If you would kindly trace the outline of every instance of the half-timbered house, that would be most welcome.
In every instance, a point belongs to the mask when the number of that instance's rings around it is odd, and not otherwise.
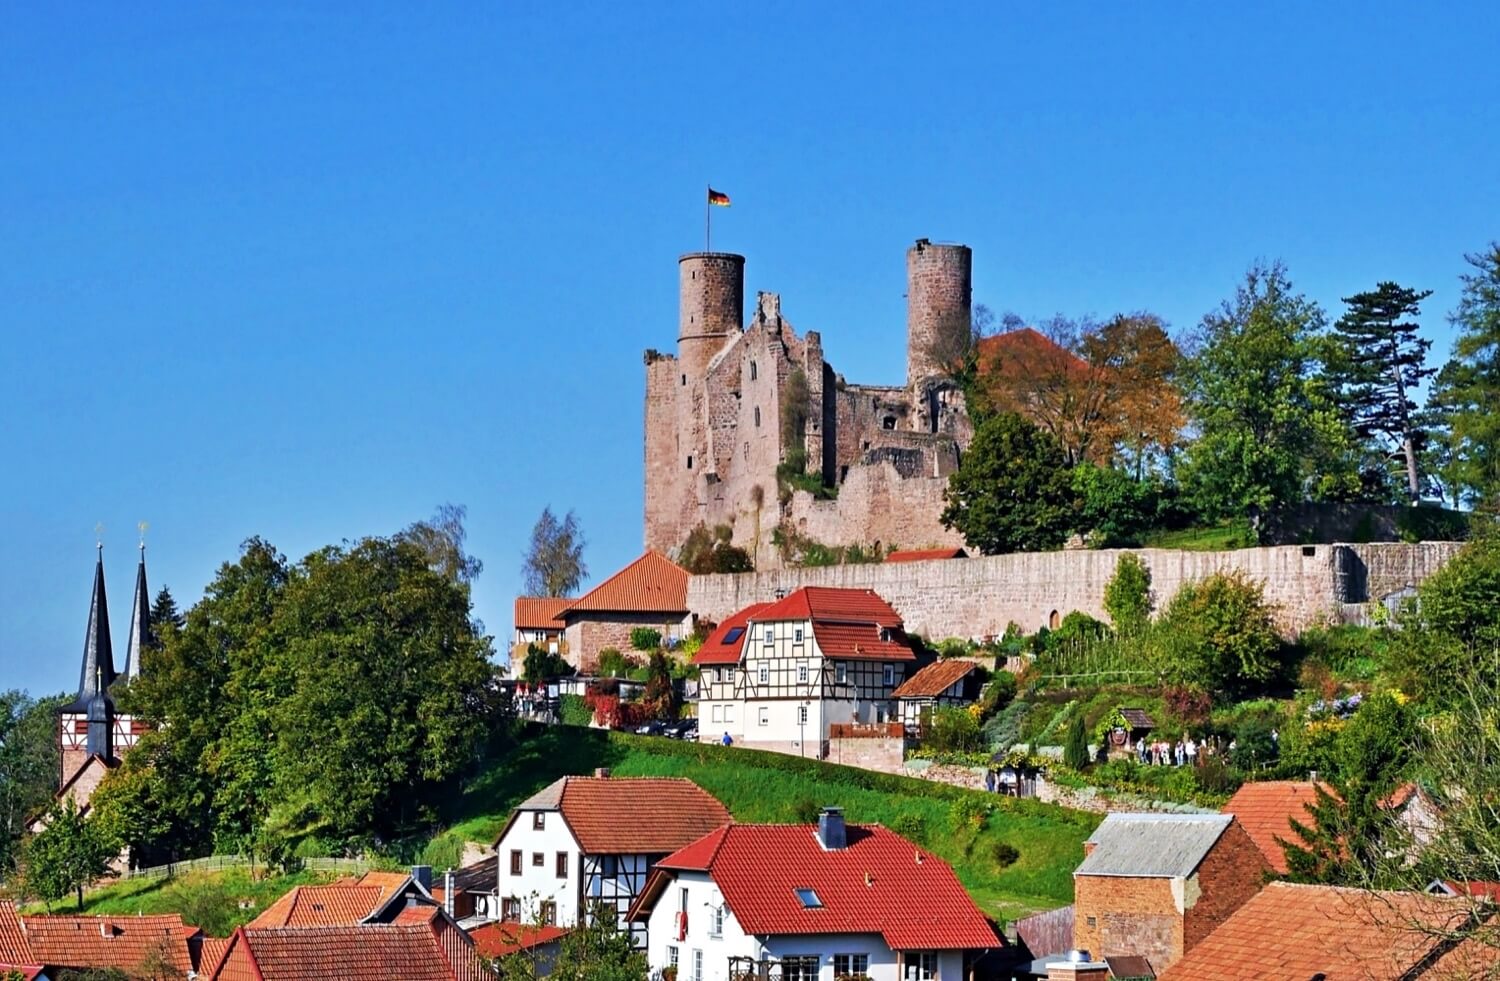
[[[694,658],[701,671],[699,712],[701,741],[729,741],[746,746],[815,757],[825,757],[832,728],[839,725],[882,724],[895,720],[893,694],[915,664],[916,656],[897,612],[873,590],[814,587],[803,587],[775,602],[746,608],[719,625]]]
[[[981,685],[977,663],[961,659],[946,659],[933,662],[917,672],[894,691],[893,697],[897,704],[899,720],[905,725],[920,727],[925,725],[933,709],[940,707],[959,707],[969,705],[979,697]]]
[[[726,807],[689,780],[664,778],[624,778],[567,776],[559,779],[521,804],[512,814],[496,843],[501,920],[571,927],[598,913],[613,916],[623,929],[626,911],[643,890],[654,862],[730,820]],[[644,944],[644,925],[633,930],[638,943]]]

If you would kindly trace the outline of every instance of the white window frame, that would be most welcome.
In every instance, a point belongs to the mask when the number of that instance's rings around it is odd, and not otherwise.
[[[836,682],[839,684],[845,684],[847,681],[847,664],[844,662],[836,662],[835,668],[836,672]]]
[[[774,646],[774,628],[768,624],[764,629],[763,634],[763,642],[764,646]]]
[[[713,938],[722,938],[724,917],[724,906],[720,905],[715,905],[710,907],[709,926],[709,936]]]
[[[802,644],[804,641],[804,628],[800,625],[794,628],[794,635],[793,640],[794,644]]]
[[[769,684],[769,666],[765,664],[760,664],[758,671],[758,684]]]
[[[857,953],[844,953],[842,954],[834,954],[832,958],[835,978],[846,975],[869,974],[869,955]]]
[[[768,707],[762,706],[759,710],[759,715],[758,724],[763,727],[769,725],[769,711]]]
[[[797,708],[798,722],[799,725],[804,726],[808,723],[809,711],[808,706],[804,705],[799,705]]]
[[[904,981],[936,981],[938,974],[938,956],[935,952],[924,951],[922,952],[908,952]],[[914,958],[916,963],[911,963]]]
[[[797,666],[797,675],[799,684],[806,684],[809,680],[809,668],[807,662],[799,662]]]
[[[711,708],[711,723],[718,724],[722,722],[722,710],[720,705],[714,704]]]
[[[668,945],[666,949],[667,963],[669,967],[678,967],[680,954],[679,949],[676,945]]]
[[[723,720],[725,724],[731,724],[734,722],[733,711],[734,707],[732,703],[724,704]]]
[[[703,981],[704,975],[703,969],[704,961],[703,950],[695,947],[692,951],[692,981]]]

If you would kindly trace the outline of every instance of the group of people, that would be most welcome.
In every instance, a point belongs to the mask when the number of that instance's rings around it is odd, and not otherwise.
[[[1136,754],[1141,765],[1159,765],[1192,766],[1197,764],[1201,756],[1212,755],[1215,747],[1207,740],[1200,742],[1194,740],[1190,733],[1185,733],[1178,741],[1140,739],[1136,745]]]

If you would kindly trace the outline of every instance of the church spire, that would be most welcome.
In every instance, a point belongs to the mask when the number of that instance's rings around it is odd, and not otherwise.
[[[90,699],[99,694],[107,694],[108,686],[115,680],[102,558],[102,543],[98,547],[92,598],[85,641],[77,705],[86,706]]]
[[[127,680],[132,680],[140,674],[142,652],[149,640],[150,622],[150,604],[147,586],[145,559],[145,546],[143,538],[139,546],[140,552],[133,608],[128,636],[127,654],[123,668],[123,673]]]

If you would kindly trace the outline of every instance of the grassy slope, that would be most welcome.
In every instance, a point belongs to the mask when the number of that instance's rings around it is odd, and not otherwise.
[[[236,927],[246,923],[277,898],[296,885],[331,880],[333,875],[307,872],[256,879],[251,877],[247,869],[232,869],[219,872],[196,872],[171,880],[124,880],[89,893],[85,897],[84,912],[89,914],[130,915],[180,912],[186,922],[205,926],[212,935],[226,936]],[[72,899],[53,904],[52,913],[71,913],[77,910]],[[35,904],[27,910],[33,913],[48,912],[44,905]]]
[[[513,806],[560,775],[588,773],[595,767],[608,766],[619,776],[677,776],[692,779],[725,803],[737,820],[752,822],[793,822],[808,804],[843,806],[850,822],[877,822],[903,830],[919,827],[922,844],[953,864],[962,882],[989,913],[1008,918],[1069,903],[1072,896],[1072,870],[1082,858],[1082,842],[1097,824],[1099,817],[1029,801],[1015,801],[935,783],[760,752],[558,726],[535,733],[472,783],[454,811],[455,824],[429,850],[432,857],[456,851],[461,841],[493,842]],[[993,805],[995,809],[977,832],[954,820],[954,802],[963,797]],[[1010,844],[1020,858],[1002,869],[994,857],[997,844]]]
[[[1232,550],[1250,547],[1256,545],[1256,538],[1247,520],[1238,519],[1221,525],[1175,530],[1160,530],[1147,533],[1142,542],[1143,547],[1195,551],[1209,551]]]

